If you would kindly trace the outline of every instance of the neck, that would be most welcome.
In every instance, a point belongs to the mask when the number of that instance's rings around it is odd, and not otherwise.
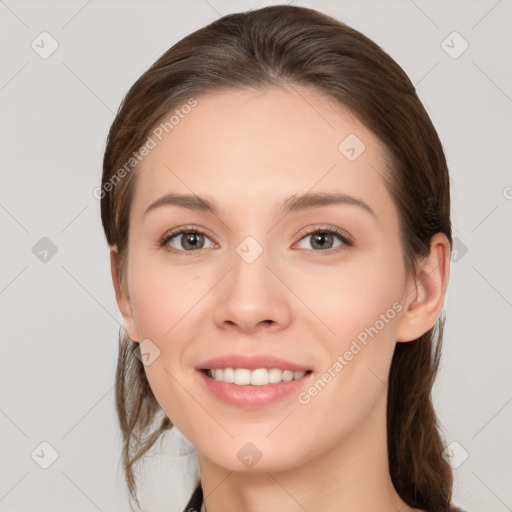
[[[198,457],[200,474],[207,512],[227,512],[243,510],[247,512],[303,512],[307,510],[321,510],[325,512],[398,512],[404,512],[414,510],[403,502],[393,487],[389,473],[386,431],[386,394],[384,389],[381,397],[363,421],[330,450],[293,468],[281,471],[233,472],[218,466],[199,453]]]

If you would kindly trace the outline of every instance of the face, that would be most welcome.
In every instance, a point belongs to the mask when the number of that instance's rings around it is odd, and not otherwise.
[[[197,97],[197,104],[146,156],[137,178],[130,219],[126,294],[128,334],[149,353],[145,370],[153,393],[169,418],[207,460],[233,471],[250,470],[244,455],[262,454],[256,469],[270,471],[295,467],[341,446],[379,411],[383,413],[389,367],[410,292],[399,237],[399,216],[382,177],[386,173],[383,146],[346,108],[310,90],[269,88],[263,91],[230,91]],[[227,379],[253,379],[254,385],[213,381],[204,369],[236,368],[222,373]],[[287,372],[250,372],[255,368],[278,368]],[[286,381],[265,384],[269,375]],[[207,361],[224,355],[228,358],[215,364]],[[178,195],[193,196],[186,200],[175,200]]]

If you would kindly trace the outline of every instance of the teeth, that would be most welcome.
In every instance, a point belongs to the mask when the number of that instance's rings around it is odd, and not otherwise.
[[[213,369],[207,371],[208,376],[218,381],[229,383],[233,383],[237,385],[265,385],[285,381],[285,382],[298,379],[304,376],[307,372],[301,371],[294,372],[290,370],[282,370],[277,368],[267,369],[263,368],[252,370],[241,368],[226,368],[224,369]]]

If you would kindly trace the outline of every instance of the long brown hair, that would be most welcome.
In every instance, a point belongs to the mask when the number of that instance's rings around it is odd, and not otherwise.
[[[430,238],[437,232],[445,233],[451,244],[450,202],[448,169],[440,140],[410,80],[400,66],[377,45],[361,33],[330,17],[310,9],[291,6],[273,6],[247,12],[227,15],[182,39],[167,51],[139,78],[126,95],[109,132],[104,158],[101,197],[101,217],[108,244],[118,246],[120,282],[124,287],[130,208],[139,165],[134,157],[148,140],[151,130],[175,109],[206,92],[234,89],[259,89],[271,86],[301,86],[312,87],[348,107],[384,144],[390,166],[384,178],[399,210],[403,252],[409,272],[414,272],[415,257],[428,255]],[[433,512],[451,511],[452,471],[441,455],[444,447],[430,394],[438,368],[441,351],[443,318],[435,327],[413,342],[397,343],[391,365],[388,385],[387,430],[390,475],[397,492],[408,505]],[[121,328],[116,379],[116,405],[124,443],[123,465],[131,497],[137,499],[134,465],[173,424],[163,414],[149,386],[142,363],[133,353],[133,344]]]

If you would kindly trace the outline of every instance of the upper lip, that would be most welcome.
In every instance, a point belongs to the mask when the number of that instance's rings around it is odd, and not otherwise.
[[[249,355],[239,354],[228,354],[206,360],[196,366],[196,370],[201,370],[225,368],[244,368],[252,370],[260,368],[278,368],[283,370],[300,371],[305,371],[312,370],[311,367],[286,360],[276,356],[264,354]]]

